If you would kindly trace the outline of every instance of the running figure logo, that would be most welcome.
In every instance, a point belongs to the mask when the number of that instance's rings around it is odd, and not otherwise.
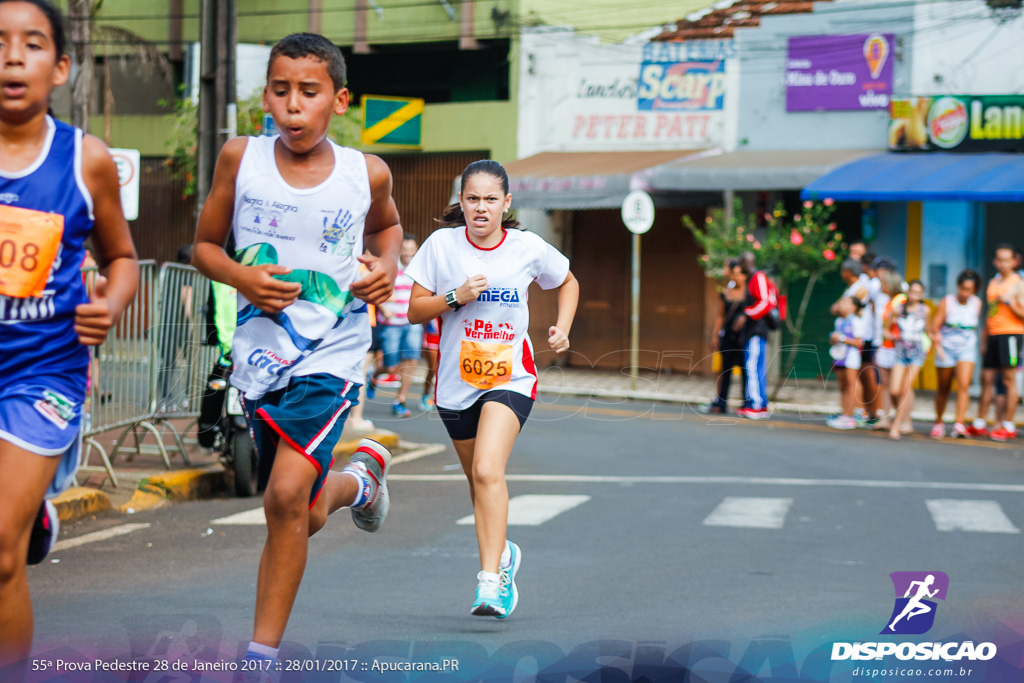
[[[894,586],[896,597],[895,604],[887,626],[879,633],[909,635],[924,634],[933,626],[937,605],[932,599],[945,600],[949,584],[949,577],[943,572],[936,571],[926,572],[909,572],[905,571],[889,574]]]

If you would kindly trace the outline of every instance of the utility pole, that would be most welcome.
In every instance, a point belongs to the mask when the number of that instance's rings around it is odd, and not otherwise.
[[[234,121],[236,102],[235,88],[236,0],[202,0],[201,7],[199,124],[197,152],[197,211],[201,211],[202,206],[210,191],[217,157],[221,148],[235,129]]]

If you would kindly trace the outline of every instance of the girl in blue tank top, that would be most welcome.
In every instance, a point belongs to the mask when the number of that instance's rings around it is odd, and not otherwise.
[[[104,143],[54,119],[48,113],[51,91],[68,80],[70,67],[60,13],[46,0],[0,0],[0,569],[0,602],[5,616],[0,621],[0,670],[26,660],[32,642],[32,613],[25,564],[42,561],[57,536],[56,510],[46,497],[60,492],[69,483],[78,461],[77,440],[86,388],[90,346],[100,344],[134,296],[138,281],[137,259],[120,204],[117,170]],[[102,274],[92,293],[86,292],[81,273],[85,240],[90,238]]]

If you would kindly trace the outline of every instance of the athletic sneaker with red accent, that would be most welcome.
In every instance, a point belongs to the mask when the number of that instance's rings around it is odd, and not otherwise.
[[[386,479],[392,456],[389,450],[379,443],[371,439],[365,438],[359,442],[359,446],[346,469],[353,468],[367,484],[366,502],[358,508],[353,507],[351,511],[355,525],[361,529],[371,533],[379,530],[386,518],[390,505],[390,500]]]
[[[736,414],[747,419],[760,420],[768,419],[770,415],[768,410],[765,408],[759,410],[745,407],[737,410]]]
[[[945,438],[945,430],[944,423],[940,422],[936,422],[933,426],[930,432],[931,438],[937,439],[941,439]]]
[[[1016,430],[1011,431],[1004,428],[1005,427],[1000,427],[989,432],[989,438],[995,441],[1004,442],[1017,436]]]
[[[967,435],[974,437],[983,437],[988,436],[989,432],[987,426],[981,427],[975,427],[973,424],[966,427],[966,431]]]
[[[56,542],[59,532],[59,520],[57,510],[51,501],[46,499],[41,506],[34,521],[31,532],[27,560],[27,565],[38,565],[44,560]]]
[[[969,434],[968,428],[967,428],[961,423],[954,423],[952,430],[952,436],[955,438],[967,438]]]

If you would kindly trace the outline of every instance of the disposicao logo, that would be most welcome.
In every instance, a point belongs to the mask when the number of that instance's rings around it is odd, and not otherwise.
[[[930,630],[934,624],[937,611],[936,599],[945,601],[949,585],[949,577],[942,571],[903,571],[890,574],[895,593],[894,608],[880,635],[920,635]],[[877,660],[887,656],[894,656],[900,660],[986,661],[995,657],[998,648],[991,642],[975,643],[971,641],[954,642],[833,642],[831,660]]]
[[[936,614],[937,604],[934,600],[945,600],[949,585],[949,577],[943,572],[936,571],[926,572],[901,571],[890,574],[896,594],[895,604],[887,626],[879,633],[911,635],[923,634],[932,628]]]

